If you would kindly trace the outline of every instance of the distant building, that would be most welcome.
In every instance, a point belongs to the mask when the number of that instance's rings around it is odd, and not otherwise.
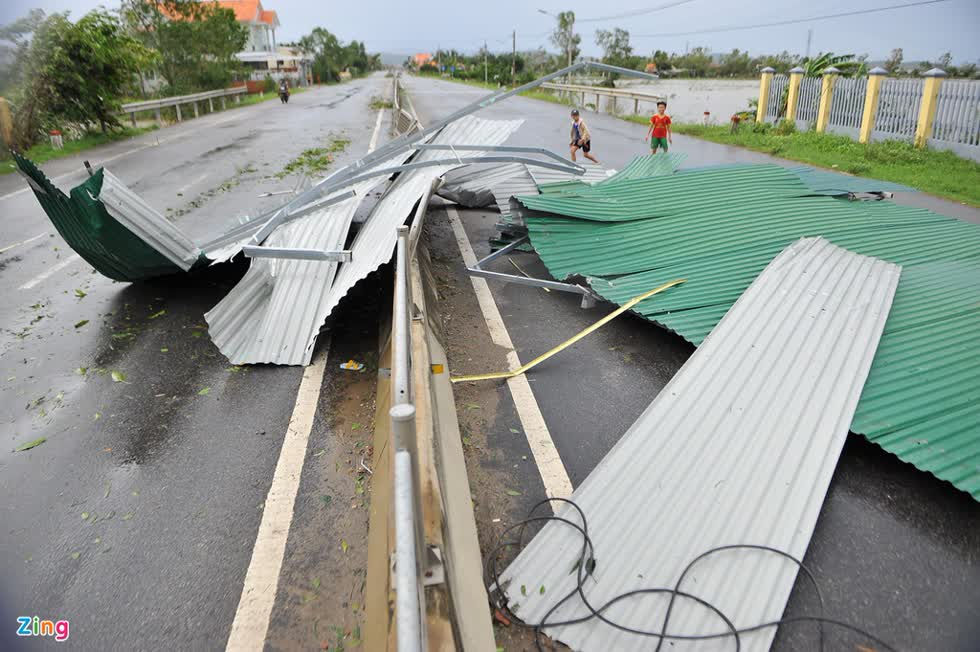
[[[412,56],[412,60],[413,66],[417,69],[425,65],[433,63],[433,55],[430,53],[418,53]]]
[[[294,85],[307,85],[312,82],[312,58],[294,47],[277,46],[275,30],[280,26],[277,12],[273,10],[266,10],[260,0],[204,0],[215,1],[218,6],[233,10],[237,21],[248,29],[248,38],[243,50],[235,56],[247,67],[250,90],[255,90],[268,76],[277,81],[285,77]]]
[[[276,11],[264,9],[260,0],[215,0],[218,6],[234,11],[236,20],[247,27],[249,31],[249,36],[244,48],[243,52],[257,52],[261,51],[270,52],[276,50],[275,31],[280,25]]]

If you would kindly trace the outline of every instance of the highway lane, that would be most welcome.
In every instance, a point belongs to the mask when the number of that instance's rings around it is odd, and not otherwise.
[[[980,603],[980,507],[968,496],[903,462],[857,436],[849,438],[804,561],[815,571],[827,604],[827,613],[874,632],[903,649],[973,650],[980,633],[969,605]],[[573,486],[578,486],[694,350],[686,341],[638,318],[624,316],[528,374],[531,388]],[[546,495],[517,412],[504,383],[455,386],[483,551],[495,546],[502,527],[525,517],[527,510]],[[490,343],[444,210],[433,210],[428,219],[429,241],[447,322],[451,361],[457,374],[496,371],[505,365]],[[491,291],[522,362],[531,359],[594,322],[609,310],[608,304],[582,311],[576,296],[490,281]],[[478,116],[526,120],[509,144],[541,146],[565,155],[568,132],[568,107],[517,97],[482,110]],[[645,126],[587,112],[596,156],[606,167],[619,168],[644,151]],[[412,77],[405,82],[425,124],[484,95],[485,91],[455,83]],[[737,161],[792,163],[741,149],[723,146],[675,135],[674,149],[688,154],[687,167]],[[488,238],[495,233],[496,212],[460,209],[459,213],[477,257],[489,254]],[[781,627],[772,649],[781,651],[817,649],[814,625]],[[966,220],[980,221],[980,211],[924,195],[909,194],[895,199]],[[787,605],[786,616],[816,613],[816,601],[808,585],[799,581]],[[547,272],[533,254],[517,254],[514,259],[531,275],[547,278]],[[853,649],[854,640],[838,630],[828,629],[827,649]],[[498,643],[519,648],[526,640],[511,640],[513,629],[497,628]],[[521,491],[520,497],[504,493],[504,489]]]
[[[19,174],[0,178],[0,373],[0,601],[2,612],[71,620],[71,639],[79,649],[212,649],[224,646],[239,599],[266,497],[303,373],[298,367],[232,367],[209,340],[203,316],[241,276],[242,266],[220,266],[193,278],[134,284],[110,282],[77,258],[56,233]],[[389,81],[380,75],[294,95],[287,106],[275,101],[221,112],[45,165],[45,170],[65,191],[83,179],[82,159],[106,166],[198,241],[283,201],[283,197],[257,198],[261,192],[293,188],[300,180],[297,175],[275,176],[304,149],[325,146],[339,137],[351,142],[336,158],[334,168],[365,153],[377,121],[369,102],[389,89]],[[30,451],[14,452],[17,445],[43,437],[47,441]],[[319,404],[320,412],[332,410],[329,396]],[[321,426],[314,430],[314,439],[331,434]],[[317,349],[324,352],[329,337],[323,335]]]

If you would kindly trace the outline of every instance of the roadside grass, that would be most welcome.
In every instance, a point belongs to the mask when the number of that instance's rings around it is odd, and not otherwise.
[[[39,164],[52,160],[69,156],[102,145],[132,138],[157,129],[157,125],[152,125],[134,127],[126,126],[105,133],[97,132],[88,132],[81,138],[74,140],[65,140],[63,149],[55,149],[48,143],[39,143],[23,153],[25,157]],[[239,104],[229,100],[227,110],[278,99],[278,93],[266,93],[263,95],[257,94],[245,95]],[[11,159],[0,160],[0,175],[14,172],[17,168]],[[175,122],[175,111],[171,108],[164,110],[164,122]],[[154,120],[155,116],[153,111],[137,113],[137,119]],[[298,87],[290,90],[291,95],[308,91],[309,87]],[[206,110],[206,102],[201,102]],[[222,112],[217,107],[215,113]],[[204,115],[210,113],[205,110]],[[186,120],[193,120],[192,116]]]
[[[62,149],[54,149],[49,142],[37,144],[22,154],[36,163],[42,163],[51,160],[73,155],[93,147],[131,138],[157,129],[156,125],[145,127],[125,127],[104,133],[98,132],[88,132],[81,139],[65,141]],[[0,174],[7,174],[15,171],[16,167],[12,160],[5,160],[0,163]]]
[[[946,151],[916,148],[909,143],[895,140],[862,144],[846,136],[776,127],[760,127],[745,123],[734,135],[728,126],[711,126],[678,123],[672,126],[675,133],[687,135],[718,143],[737,146],[841,172],[905,184],[926,193],[980,207],[980,164]],[[647,116],[623,116],[627,120],[647,125]]]

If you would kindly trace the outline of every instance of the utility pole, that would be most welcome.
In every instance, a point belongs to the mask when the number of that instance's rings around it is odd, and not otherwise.
[[[511,80],[511,85],[514,86],[516,82],[516,29],[512,33],[512,57]]]
[[[487,48],[487,43],[485,39],[484,46],[484,57],[485,79],[485,84],[489,83],[488,82],[488,74],[487,53],[488,55]]]
[[[810,58],[811,43],[813,30],[810,27],[807,32],[807,41],[806,45],[805,58]]]

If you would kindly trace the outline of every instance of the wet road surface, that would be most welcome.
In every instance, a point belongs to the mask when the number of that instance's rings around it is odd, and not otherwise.
[[[901,461],[859,436],[849,436],[804,561],[816,575],[826,602],[825,615],[845,620],[877,634],[904,650],[976,650],[980,635],[973,606],[980,603],[980,507],[967,495]],[[579,485],[694,350],[686,341],[637,317],[623,316],[532,371],[527,377],[573,486]],[[546,495],[509,392],[503,383],[465,383],[455,388],[483,552],[494,549],[504,526],[522,519]],[[427,234],[446,323],[452,372],[462,374],[505,370],[506,358],[490,342],[444,210],[433,210],[428,217]],[[491,291],[522,362],[528,361],[581,330],[612,309],[607,303],[590,310],[580,310],[577,296],[490,281]],[[480,112],[479,116],[527,120],[509,143],[547,147],[564,155],[567,132],[567,107],[516,97]],[[596,142],[593,152],[606,167],[619,168],[644,150],[644,126],[590,113],[586,117]],[[411,78],[406,83],[424,124],[481,97],[486,91],[448,82]],[[674,149],[688,153],[687,166],[739,161],[782,161],[757,153],[677,136]],[[488,238],[495,233],[496,212],[458,209],[459,214],[478,258],[489,254]],[[811,623],[781,627],[772,649],[781,651],[818,649],[816,629]],[[924,195],[908,194],[895,200],[980,223],[980,211]],[[806,582],[797,582],[784,616],[817,614],[817,601]],[[827,650],[853,650],[856,639],[837,629],[827,628]],[[497,627],[498,644],[510,649],[524,649],[530,641],[509,628]],[[515,254],[516,261],[532,276],[547,277],[547,272],[533,254]],[[492,269],[515,273],[505,261],[498,261]]]
[[[0,176],[0,335],[0,605],[4,623],[21,614],[70,620],[72,646],[81,649],[219,649],[224,647],[303,370],[297,367],[231,366],[210,341],[203,315],[231,288],[245,270],[243,265],[218,266],[191,277],[138,284],[116,283],[96,273],[65,246],[20,176]],[[259,199],[258,193],[294,188],[301,176],[277,174],[303,150],[345,139],[351,143],[335,157],[334,168],[366,153],[378,113],[369,107],[372,98],[386,93],[391,83],[379,76],[293,95],[288,105],[271,102],[219,112],[43,166],[59,187],[66,190],[83,180],[82,159],[105,166],[199,242],[284,201],[282,196]],[[318,479],[353,476],[337,496],[355,495],[353,475],[346,462],[359,439],[356,432],[338,440],[334,429],[345,424],[343,401],[353,401],[347,413],[372,400],[373,384],[350,386],[351,380],[328,368],[307,456],[304,490],[296,512],[306,525],[291,533],[282,578],[285,586],[304,585],[308,593],[281,592],[274,614],[293,602],[316,608],[319,592],[310,588],[309,568],[329,581],[308,528],[320,520],[337,521],[322,499]],[[329,365],[378,349],[375,332],[331,348]],[[351,630],[355,618],[348,612],[331,623]],[[14,452],[16,446],[42,438],[46,441],[29,451]],[[282,637],[286,625],[274,619],[269,638]],[[40,648],[46,640],[18,640],[26,649]],[[340,514],[358,527],[347,503]],[[317,344],[322,352],[332,339],[325,333]],[[375,306],[373,289],[360,304]],[[303,556],[288,552],[303,544]]]

